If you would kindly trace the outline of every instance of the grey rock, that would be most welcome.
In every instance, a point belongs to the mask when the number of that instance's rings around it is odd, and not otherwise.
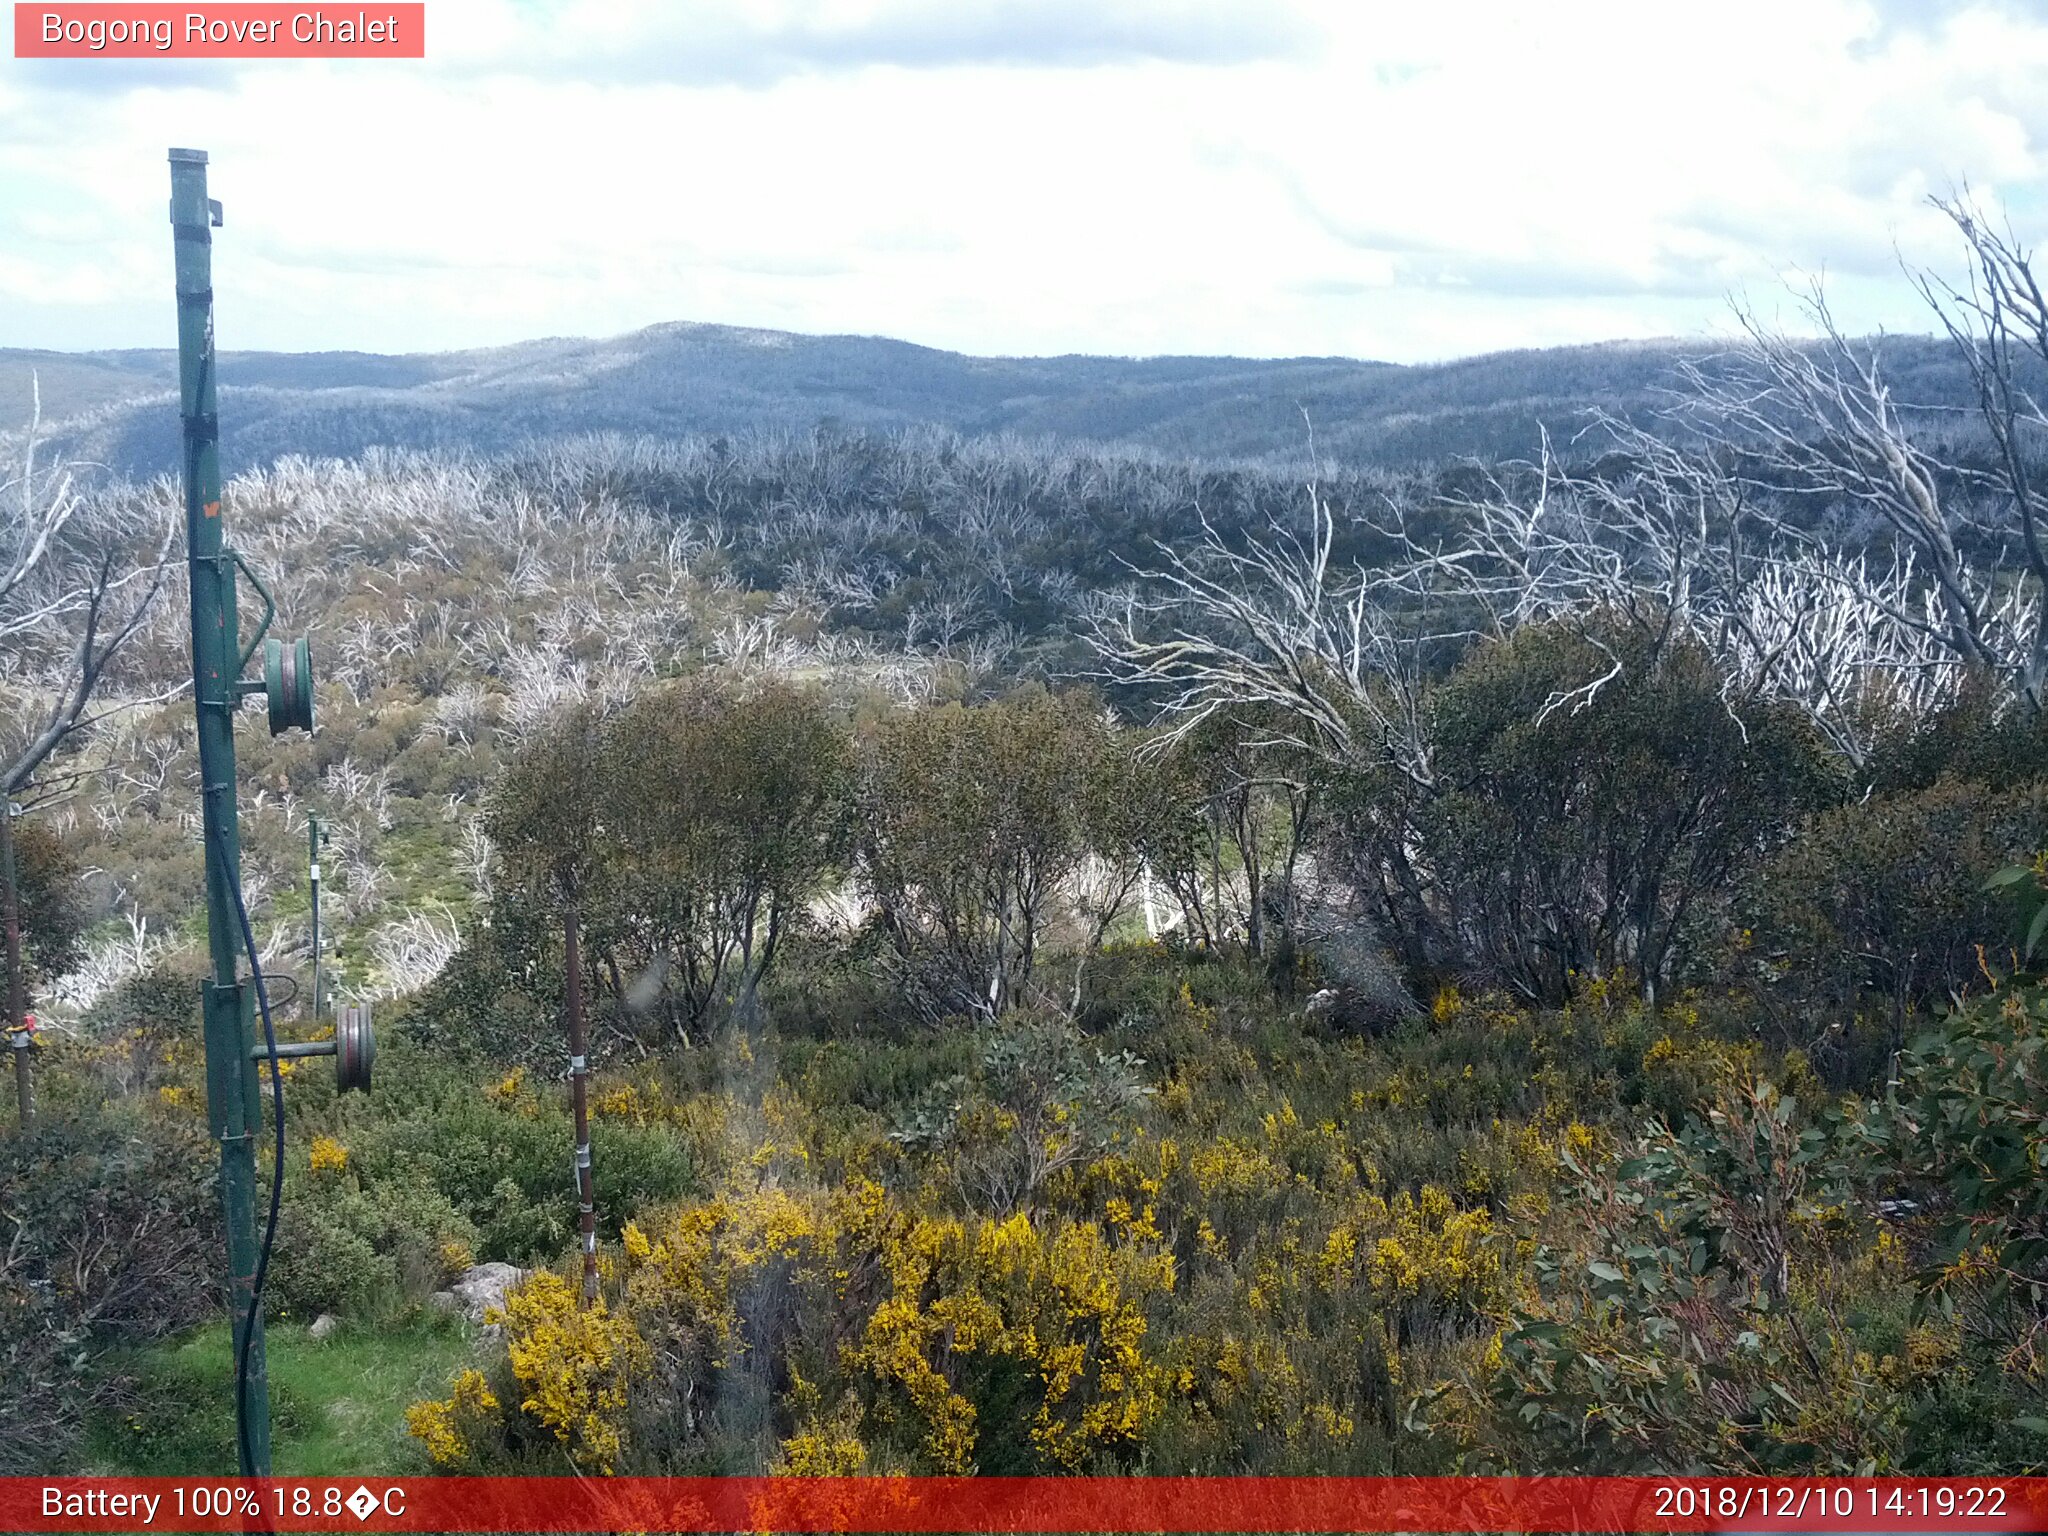
[[[470,1323],[485,1324],[487,1310],[503,1308],[507,1291],[526,1277],[527,1272],[512,1265],[500,1262],[488,1262],[471,1267],[449,1286],[458,1310]]]

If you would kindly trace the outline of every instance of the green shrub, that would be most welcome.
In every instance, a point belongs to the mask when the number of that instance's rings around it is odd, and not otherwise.
[[[1537,1241],[1532,1264],[1539,1287],[1502,1334],[1479,1379],[1481,1411],[1471,1435],[1475,1468],[1533,1473],[1682,1473],[1739,1467],[1757,1471],[1850,1472],[1874,1450],[1882,1462],[1896,1456],[1895,1421],[1854,1370],[1855,1340],[1817,1333],[1811,1287],[1827,1278],[1828,1213],[1842,1198],[1828,1134],[1768,1082],[1726,1089],[1713,1109],[1675,1129],[1654,1124],[1611,1164],[1581,1166],[1570,1209],[1578,1222]]]
[[[287,1202],[280,1212],[279,1234],[267,1283],[281,1318],[311,1318],[328,1311],[363,1315],[395,1299],[398,1283],[397,1268],[390,1256],[378,1252],[374,1241],[346,1221],[367,1214],[332,1201],[311,1208],[303,1198]]]
[[[79,1101],[60,1091],[45,1093],[36,1131],[24,1137],[11,1123],[0,1131],[0,1212],[8,1240],[0,1245],[0,1376],[11,1421],[34,1432],[0,1436],[0,1474],[50,1473],[70,1468],[81,1415],[115,1386],[94,1364],[108,1347],[147,1341],[192,1324],[215,1307],[221,1247],[215,1156],[201,1120],[187,1110],[148,1101]]]
[[[600,1226],[613,1235],[639,1210],[696,1192],[700,1186],[697,1163],[690,1144],[679,1136],[675,1128],[664,1124],[636,1124],[605,1120],[594,1123],[591,1133],[593,1168],[602,1171],[598,1198]]]
[[[480,1236],[476,1227],[435,1185],[417,1180],[360,1177],[348,1167],[318,1167],[320,1151],[337,1143],[315,1141],[313,1165],[289,1178],[270,1280],[284,1315],[309,1320],[322,1311],[368,1316],[405,1302],[416,1302],[448,1279],[448,1253],[473,1253]]]
[[[1875,1146],[1943,1212],[1940,1240],[1920,1278],[1931,1300],[1989,1344],[2015,1347],[2014,1364],[2032,1363],[2031,1337],[2048,1322],[2048,989],[2012,989],[1974,1000],[1913,1041],[1900,1057],[1897,1090],[1884,1115],[1869,1117]]]
[[[1065,1169],[1079,1167],[1108,1148],[1126,1128],[1131,1115],[1154,1090],[1140,1077],[1144,1062],[1128,1051],[1104,1052],[1063,1021],[1021,1014],[985,1030],[974,1073],[940,1081],[910,1108],[891,1137],[907,1147],[941,1153],[966,1209],[999,1216],[1036,1205],[1049,1181]]]
[[[2040,1198],[2027,1161],[2042,1153],[2041,1015],[2028,1003],[2012,1003],[1917,1043],[1895,1106],[1857,1105],[1815,1114],[1768,1080],[1733,1081],[1677,1128],[1653,1123],[1618,1158],[1581,1163],[1562,1219],[1525,1234],[1537,1283],[1467,1383],[1424,1394],[1416,1413],[1464,1439],[1471,1469],[1526,1473],[1964,1474],[2013,1471],[2038,1461],[2045,1392],[2029,1343],[2042,1325]],[[1959,1197],[1942,1246],[1925,1253],[1923,1202],[1888,1200],[1916,1175]]]
[[[1811,728],[1789,709],[1730,698],[1711,658],[1691,643],[1662,642],[1650,628],[1614,621],[1590,626],[1531,626],[1477,651],[1434,693],[1427,717],[1435,781],[1424,788],[1375,776],[1339,789],[1330,838],[1331,867],[1345,872],[1413,972],[1460,971],[1553,1005],[1593,978],[1626,973],[1657,991],[1683,975],[1695,951],[1693,930],[1708,926],[1735,885],[1806,809],[1824,802],[1833,788]]]
[[[1878,795],[1904,794],[1932,787],[1945,778],[1971,781],[1996,791],[2022,787],[2039,778],[2048,759],[2048,717],[2022,708],[1999,709],[1995,689],[1981,677],[1966,686],[1959,699],[1928,717],[1898,719],[1878,735],[1863,780]]]
[[[574,1136],[567,1083],[517,1069],[481,1075],[470,1059],[451,1059],[402,1036],[380,1055],[377,1088],[369,1097],[337,1096],[324,1078],[292,1083],[299,1116],[293,1139],[306,1146],[315,1135],[331,1135],[347,1152],[344,1183],[354,1183],[381,1213],[471,1246],[477,1258],[527,1264],[552,1257],[571,1240],[575,1225]],[[697,1156],[687,1137],[670,1123],[640,1124],[598,1117],[592,1125],[592,1155],[601,1224],[611,1232],[645,1205],[689,1194],[697,1187]],[[366,1219],[346,1222],[410,1276],[425,1272],[395,1231],[386,1238]]]
[[[2020,928],[2013,894],[1985,888],[1990,875],[2048,843],[2048,785],[2036,783],[2002,791],[1957,778],[1943,778],[1928,788],[1870,798],[1816,814],[1764,869],[1750,897],[1753,953],[1793,992],[1795,1009],[1812,998],[1842,1019],[1867,998],[1880,1003],[1893,1047],[1903,1040],[1906,1015],[1991,984],[1986,964],[2001,972],[2014,966]]]

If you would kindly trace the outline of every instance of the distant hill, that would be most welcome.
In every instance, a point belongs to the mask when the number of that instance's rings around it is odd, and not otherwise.
[[[1498,458],[1533,454],[1541,426],[1568,437],[1591,405],[1640,418],[1654,409],[1678,359],[1713,350],[1709,340],[1618,343],[1508,352],[1419,367],[1333,358],[980,358],[881,338],[809,335],[673,322],[612,339],[543,339],[501,348],[437,354],[228,352],[221,359],[223,456],[230,473],[290,454],[350,456],[369,446],[464,447],[492,453],[538,438],[603,431],[662,436],[834,423],[860,429],[936,424],[975,434],[1011,433],[1146,446],[1177,457],[1216,460],[1297,456],[1305,446],[1304,409],[1313,421],[1319,450],[1342,460],[1405,467],[1467,456]],[[0,429],[25,419],[32,371],[59,450],[130,476],[149,477],[176,465],[176,354],[165,349],[76,353],[0,349]],[[1927,338],[1889,338],[1889,364],[1905,398],[1941,404],[1968,400],[1968,384],[1944,345]]]

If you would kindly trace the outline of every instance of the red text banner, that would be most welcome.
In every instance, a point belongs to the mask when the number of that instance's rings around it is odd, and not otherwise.
[[[2048,1479],[1446,1478],[433,1478],[326,1479],[0,1479],[0,1530],[15,1532],[162,1531],[557,1532],[1161,1532],[1939,1532],[2048,1530]]]
[[[285,59],[319,57],[424,58],[426,4],[306,5],[259,3],[196,4],[23,3],[14,3],[14,53],[17,58]]]

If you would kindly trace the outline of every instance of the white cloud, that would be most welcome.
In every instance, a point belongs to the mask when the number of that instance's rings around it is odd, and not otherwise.
[[[1895,259],[1947,260],[1952,247],[1923,199],[1962,178],[2048,228],[2043,166],[2048,25],[2024,8],[1990,5],[1942,13],[1848,0],[1733,0],[1711,10],[1597,0],[1548,7],[1461,0],[1420,7],[1238,0],[842,0],[691,4],[432,0],[426,62],[178,66],[0,63],[0,345],[164,345],[170,336],[164,148],[207,147],[229,219],[217,245],[221,335],[228,346],[393,350],[491,344],[542,334],[607,333],[674,318],[889,335],[976,352],[1329,353],[1412,359],[1573,340],[1694,332],[1719,323],[1730,289],[1767,289],[1787,268],[1830,271],[1851,325],[1921,325]]]

